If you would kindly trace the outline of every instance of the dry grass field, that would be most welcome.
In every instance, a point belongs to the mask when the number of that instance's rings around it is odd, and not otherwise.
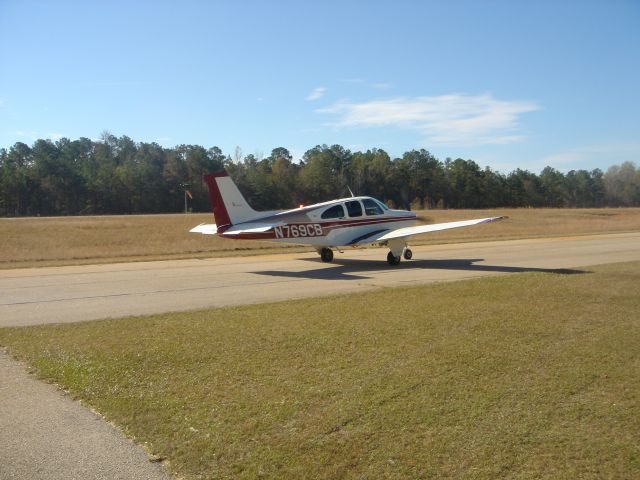
[[[10,268],[55,265],[131,261],[269,253],[281,251],[309,251],[309,247],[289,247],[271,243],[234,241],[211,236],[188,233],[189,229],[200,223],[214,221],[211,214],[170,214],[164,215],[22,218],[0,218],[0,268]],[[427,244],[556,236],[569,236],[599,233],[640,231],[640,208],[623,209],[509,209],[487,210],[433,210],[418,212],[426,224],[490,216],[509,216],[508,220],[499,223],[426,235],[412,239],[412,244]]]
[[[38,376],[56,383],[89,405],[169,464],[169,469],[183,479],[255,478],[379,479],[383,478],[518,479],[640,479],[640,294],[640,262],[590,267],[582,273],[525,273],[456,282],[380,290],[355,295],[132,318],[0,330],[0,344],[31,366]]]

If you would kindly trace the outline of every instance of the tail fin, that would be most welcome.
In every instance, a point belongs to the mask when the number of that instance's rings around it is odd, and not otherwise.
[[[234,224],[245,222],[260,217],[260,214],[251,208],[233,181],[229,176],[225,170],[220,172],[206,174],[204,177],[208,187],[210,199],[219,234]]]

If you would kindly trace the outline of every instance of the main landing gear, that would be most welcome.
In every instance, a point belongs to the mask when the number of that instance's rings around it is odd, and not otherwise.
[[[389,265],[394,266],[399,264],[401,260],[401,256],[399,255],[394,255],[393,251],[389,251],[387,257],[387,261]],[[402,255],[406,260],[410,260],[412,257],[412,252],[409,248],[405,248],[402,254]]]
[[[385,243],[388,248],[389,248],[389,252],[387,256],[387,261],[389,265],[394,266],[398,265],[403,257],[407,260],[411,259],[413,255],[411,249],[407,246],[406,242],[406,238],[395,238],[397,239],[392,239]]]
[[[328,263],[332,262],[334,256],[333,253],[332,249],[325,247],[324,246],[319,252],[322,261],[326,263]]]
[[[392,251],[389,251],[387,257],[387,261],[389,265],[394,266],[399,264],[401,260],[401,256],[395,256]]]

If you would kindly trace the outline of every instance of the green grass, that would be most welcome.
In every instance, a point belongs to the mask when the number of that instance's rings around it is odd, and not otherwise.
[[[74,324],[0,330],[0,344],[33,367],[37,375],[55,382],[93,407],[154,453],[170,461],[170,469],[187,478],[595,478],[640,479],[640,262],[592,267],[584,274],[527,273],[399,289],[385,289],[362,294],[252,306]]]

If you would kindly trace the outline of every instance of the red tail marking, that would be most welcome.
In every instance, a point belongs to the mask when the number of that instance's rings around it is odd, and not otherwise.
[[[226,208],[219,188],[215,179],[219,177],[228,177],[227,172],[223,171],[222,172],[210,173],[203,176],[208,186],[210,201],[212,206],[212,210],[215,218],[218,230],[218,233],[222,233],[232,225],[231,221]]]

